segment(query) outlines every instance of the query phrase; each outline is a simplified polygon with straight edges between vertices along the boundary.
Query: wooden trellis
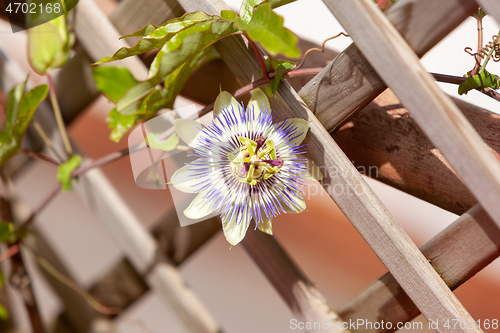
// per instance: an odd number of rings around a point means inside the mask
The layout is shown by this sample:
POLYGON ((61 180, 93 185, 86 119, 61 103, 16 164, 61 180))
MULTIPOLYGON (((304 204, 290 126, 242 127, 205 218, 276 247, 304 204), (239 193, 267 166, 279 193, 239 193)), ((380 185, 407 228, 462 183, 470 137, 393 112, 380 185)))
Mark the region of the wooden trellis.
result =
MULTIPOLYGON (((500 4, 494 0, 401 0, 384 16, 370 0, 323 0, 356 43, 340 54, 321 72, 297 93, 287 82, 281 82, 272 106, 292 116, 309 120, 311 125, 307 139, 309 157, 326 170, 338 170, 326 173, 323 186, 387 268, 389 272, 335 313, 319 291, 272 236, 250 231, 242 245, 300 321, 316 322, 325 319, 340 322, 361 319, 373 322, 393 322, 393 327, 383 332, 394 332, 397 323, 412 320, 420 313, 439 322, 456 319, 469 323, 474 322, 452 291, 500 255, 500 166, 483 141, 495 152, 500 152, 500 145, 492 128, 500 128, 500 122, 488 112, 463 102, 451 99, 440 91, 432 78, 420 65, 418 59, 481 5, 500 23, 500 4), (450 165, 438 159, 428 159, 416 168, 407 167, 400 176, 423 177, 437 175, 432 192, 421 182, 401 182, 388 170, 380 169, 379 179, 401 190, 462 216, 419 249, 412 241, 365 182, 350 159, 363 150, 363 158, 353 159, 360 165, 376 165, 381 160, 391 159, 391 164, 408 160, 433 146, 438 147, 450 165), (373 134, 386 131, 395 122, 391 117, 373 119, 386 104, 399 104, 398 97, 406 108, 399 111, 413 115, 399 130, 406 133, 403 127, 422 128, 404 137, 407 155, 384 156, 383 143, 399 133, 391 130, 385 138, 373 134), (334 133, 350 119, 359 131, 334 133), (340 195, 331 189, 340 183, 351 195, 340 195), (379 140, 380 145, 363 145, 372 140, 379 140), (391 87, 397 97, 384 89, 391 87)), ((220 228, 217 218, 207 221, 201 237, 188 246, 189 252, 172 258, 158 252, 158 242, 131 212, 101 171, 96 169, 81 176, 79 195, 110 230, 133 267, 123 263, 109 273, 134 276, 139 292, 127 302, 132 302, 147 290, 146 284, 169 303, 190 332, 216 332, 221 329, 209 312, 185 285, 175 266, 220 228)), ((82 48, 56 78, 61 104, 69 119, 89 104, 97 94, 89 75, 89 64, 113 53, 127 42, 117 39, 150 23, 158 24, 187 12, 200 10, 216 15, 227 6, 220 0, 123 0, 109 19, 92 0, 81 0, 76 8, 75 31, 82 48), (79 86, 64 84, 66 78, 81 78, 79 86)), ((242 35, 221 39, 215 46, 222 58, 242 83, 246 84, 261 76, 258 61, 242 35)), ((91 322, 101 317, 56 280, 48 279, 65 303, 65 314, 74 332, 88 332, 91 322)), ((4 51, 2 62, 1 85, 4 92, 25 76, 4 51)), ((137 56, 122 62, 139 80, 147 76, 147 68, 137 56)), ((61 272, 68 274, 48 245, 40 237, 38 247, 61 272)), ((47 133, 54 133, 57 129, 42 105, 37 117, 47 133)), ((468 328, 439 326, 438 332, 481 332, 480 327, 468 328)), ((350 330, 332 328, 319 331, 346 332, 350 330)), ((365 328, 355 332, 382 332, 365 328)), ((157 233, 169 233, 171 227, 157 233)))

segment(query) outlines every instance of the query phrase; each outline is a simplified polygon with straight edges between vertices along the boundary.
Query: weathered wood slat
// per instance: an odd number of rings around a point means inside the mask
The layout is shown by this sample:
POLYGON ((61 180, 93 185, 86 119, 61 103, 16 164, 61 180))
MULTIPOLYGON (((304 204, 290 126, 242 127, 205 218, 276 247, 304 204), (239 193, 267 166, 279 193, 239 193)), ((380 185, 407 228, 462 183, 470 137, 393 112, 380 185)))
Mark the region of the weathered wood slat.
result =
POLYGON ((242 244, 249 255, 266 276, 294 313, 300 314, 301 318, 306 318, 307 321, 325 323, 325 319, 329 326, 328 329, 324 328, 318 331, 327 332, 339 332, 349 333, 348 329, 343 330, 341 325, 343 321, 330 307, 325 298, 305 275, 295 263, 274 237, 260 232, 248 232, 242 244))
MULTIPOLYGON (((383 14, 370 1, 335 1, 325 0, 327 5, 351 36, 361 51, 370 58, 370 62, 384 81, 392 88, 405 105, 412 113, 417 122, 450 162, 491 217, 500 225, 500 208, 497 204, 500 199, 500 166, 487 147, 449 97, 443 94, 431 76, 423 69, 415 55, 383 14)), ((450 314, 462 319, 471 317, 464 311, 450 307, 450 314)), ((421 309, 425 316, 429 315, 421 309)), ((449 302, 443 299, 443 304, 449 302)))
MULTIPOLYGON (((401 104, 398 98, 388 89, 360 112, 351 119, 347 126, 332 136, 357 167, 367 170, 377 169, 377 179, 385 183, 454 213, 461 215, 477 204, 477 200, 463 182, 445 160, 440 151, 429 140, 415 122, 413 118, 401 104)), ((498 132, 500 128, 500 121, 499 116, 454 98, 454 101, 488 145, 496 152, 500 154, 500 144, 498 140, 498 132)))
MULTIPOLYGON (((321 72, 299 91, 299 94, 329 132, 335 131, 351 117, 364 107, 387 87, 356 46, 352 44, 336 58, 321 72)), ((463 21, 477 6, 473 0, 400 0, 388 11, 387 16, 399 31, 418 56, 422 56, 434 45, 463 21), (446 16, 446 20, 441 19, 446 16)))
POLYGON ((347 30, 352 32, 352 37, 363 52, 370 55, 370 62, 384 80, 388 83, 399 98, 410 111, 417 122, 424 131, 436 145, 458 173, 482 205, 496 222, 500 225, 500 207, 496 203, 500 201, 500 166, 480 137, 449 97, 441 91, 430 74, 425 71, 412 51, 383 14, 370 2, 363 0, 340 2, 325 0, 326 5, 331 9, 347 30), (359 19, 355 20, 348 19, 354 15, 359 15, 359 19), (343 8, 342 3, 348 6, 343 8))
MULTIPOLYGON (((100 9, 93 0, 80 1, 76 9, 75 28, 75 33, 79 41, 84 47, 88 55, 95 61, 111 55, 122 47, 131 47, 125 40, 120 40, 121 35, 105 14, 100 9)), ((146 79, 148 70, 137 56, 133 56, 115 63, 115 66, 121 65, 127 67, 136 78, 140 80, 146 79)))
MULTIPOLYGON (((122 35, 129 34, 138 30, 151 23, 158 25, 162 24, 166 21, 171 18, 182 16, 184 12, 181 6, 174 0, 125 0, 120 2, 115 11, 111 14, 109 18, 116 28, 122 35)), ((129 39, 135 41, 139 39, 129 39)))
MULTIPOLYGON (((466 187, 418 127, 391 90, 387 90, 353 118, 348 125, 332 135, 358 168, 376 167, 378 172, 369 174, 376 179, 450 211, 461 214, 477 203, 466 187)), ((477 205, 423 246, 421 249, 427 258, 434 258, 431 262, 450 288, 455 289, 499 256, 500 234, 499 229, 480 206, 477 205)), ((361 318, 373 322, 382 320, 393 323, 393 329, 378 330, 358 329, 357 333, 393 332, 397 323, 413 320, 420 312, 392 276, 388 273, 339 310, 340 316, 345 320, 361 318)), ((500 152, 500 143, 498 139, 500 120, 499 116, 459 100, 454 100, 482 137, 494 151, 500 152)))
MULTIPOLYGON (((322 184, 386 266, 395 276, 423 312, 432 318, 469 318, 467 312, 445 284, 415 245, 392 217, 318 120, 286 82, 280 85, 275 99, 271 102, 275 107, 292 116, 308 119, 310 123, 310 131, 305 141, 309 145, 308 155, 319 165, 328 170, 322 184), (335 186, 342 188, 344 192, 338 193, 335 186)), ((216 46, 222 57, 244 84, 260 76, 258 62, 241 36, 233 36, 221 40, 216 46)), ((215 14, 224 8, 220 1, 210 3, 206 1, 179 1, 187 11, 200 10, 215 14)))
MULTIPOLYGON (((420 248, 430 261, 432 265, 451 289, 455 289, 490 263, 500 255, 500 230, 484 210, 478 204, 420 248)), ((366 325, 354 331, 358 333, 387 333, 396 331, 397 323, 410 321, 420 314, 419 310, 399 285, 391 274, 387 273, 338 311, 343 320, 355 320, 361 318, 367 321, 392 323, 390 330, 386 324, 385 329, 370 329, 366 325)))

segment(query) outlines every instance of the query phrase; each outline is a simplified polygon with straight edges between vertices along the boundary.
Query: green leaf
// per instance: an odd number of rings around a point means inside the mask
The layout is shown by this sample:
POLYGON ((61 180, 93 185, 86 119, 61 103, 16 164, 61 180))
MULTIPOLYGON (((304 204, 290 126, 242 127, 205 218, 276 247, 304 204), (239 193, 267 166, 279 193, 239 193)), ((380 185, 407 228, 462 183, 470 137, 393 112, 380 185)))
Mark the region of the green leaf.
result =
POLYGON ((24 82, 11 90, 6 103, 7 107, 6 121, 4 125, 4 130, 0 134, 0 166, 17 153, 20 148, 21 142, 28 125, 39 103, 46 98, 48 91, 48 85, 41 85, 36 87, 25 94, 23 93, 27 82, 24 82))
POLYGON ((58 170, 57 177, 61 184, 61 188, 65 191, 68 191, 72 189, 72 184, 71 180, 72 172, 80 165, 82 160, 79 155, 73 155, 69 160, 59 166, 58 170))
POLYGON ((41 75, 43 75, 51 69, 62 66, 68 61, 70 57, 69 52, 74 42, 74 36, 68 33, 65 14, 58 17, 46 23, 39 25, 28 30, 28 53, 30 65, 34 71, 41 75))
POLYGON ((265 3, 270 3, 273 9, 287 4, 293 2, 297 1, 295 0, 244 0, 241 6, 240 11, 240 16, 244 21, 248 23, 251 19, 253 14, 254 8, 259 5, 265 3))
POLYGON ((4 130, 7 131, 13 127, 17 119, 18 112, 21 100, 25 92, 26 86, 27 80, 28 82, 29 74, 25 81, 14 88, 10 91, 8 96, 7 103, 7 112, 5 121, 4 126, 4 130))
POLYGON ((138 109, 142 99, 148 95, 150 91, 166 77, 185 63, 192 59, 202 51, 223 37, 231 34, 237 31, 235 24, 224 20, 218 20, 214 21, 208 21, 195 24, 178 32, 173 38, 164 45, 155 58, 149 70, 148 80, 140 82, 129 90, 121 100, 117 103, 116 107, 118 111, 124 114, 133 114, 138 109))
POLYGON ((5 282, 5 278, 2 271, 0 269, 0 288, 2 288, 3 287, 5 282))
POLYGON ((208 58, 213 58, 212 49, 214 48, 210 47, 197 54, 194 58, 177 69, 165 79, 164 84, 166 88, 159 90, 155 89, 147 95, 144 99, 140 101, 140 105, 136 113, 128 115, 118 112, 116 108, 111 111, 107 119, 109 126, 112 130, 110 139, 118 143, 128 131, 136 124, 141 121, 151 118, 158 111, 164 108, 172 108, 176 97, 186 80, 192 72, 195 69, 208 58))
POLYGON ((470 71, 464 76, 468 79, 458 87, 458 92, 460 95, 465 94, 469 91, 473 89, 480 88, 489 88, 496 89, 500 88, 500 81, 498 76, 485 71, 476 74, 470 77, 470 71))
POLYGON ((265 3, 255 8, 251 19, 248 23, 239 17, 237 21, 238 28, 247 32, 252 39, 261 43, 261 44, 270 54, 274 56, 280 53, 292 58, 296 58, 300 57, 301 53, 297 46, 297 37, 289 30, 283 26, 283 18, 273 12, 269 3, 265 3))
POLYGON ((93 68, 93 76, 98 90, 112 101, 116 103, 121 98, 125 95, 126 92, 138 82, 133 76, 127 68, 120 67, 101 66, 93 68))
POLYGON ((49 89, 48 85, 43 84, 34 88, 25 94, 21 100, 17 116, 17 120, 15 124, 12 128, 12 132, 14 136, 18 138, 22 138, 32 117, 38 106, 47 96, 49 89))
MULTIPOLYGON (((12 234, 13 230, 12 224, 10 223, 4 222, 0 222, 0 242, 2 242, 8 239, 9 239, 12 234)), ((1 287, 1 283, 0 285, 1 287)))
POLYGON ((111 111, 106 121, 108 122, 109 126, 112 130, 110 137, 111 141, 119 142, 123 137, 140 119, 137 115, 124 115, 120 113, 114 107, 111 111))
MULTIPOLYGON (((276 72, 286 69, 290 69, 297 65, 293 62, 291 62, 286 60, 282 60, 273 58, 269 58, 272 62, 272 66, 276 72)), ((274 97, 280 81, 284 74, 283 72, 283 74, 275 75, 273 79, 266 87, 266 91, 269 97, 274 97)), ((269 60, 265 60, 269 68, 269 60)))
POLYGON ((152 148, 159 149, 164 151, 168 151, 173 150, 175 149, 179 142, 179 139, 176 134, 173 134, 168 138, 166 140, 160 141, 158 137, 161 133, 148 133, 146 139, 146 143, 152 148))
POLYGON ((236 13, 231 10, 222 10, 221 13, 221 18, 226 20, 230 22, 236 22, 237 17, 238 17, 236 13))
POLYGON ((164 25, 158 27, 152 24, 148 25, 142 29, 131 34, 121 37, 143 37, 136 45, 130 48, 123 47, 116 52, 113 56, 104 58, 96 62, 94 65, 100 64, 123 59, 132 56, 144 53, 156 49, 161 48, 181 30, 200 22, 215 20, 219 18, 218 16, 211 16, 203 12, 192 12, 194 13, 189 13, 179 18, 175 18, 166 22, 164 25))

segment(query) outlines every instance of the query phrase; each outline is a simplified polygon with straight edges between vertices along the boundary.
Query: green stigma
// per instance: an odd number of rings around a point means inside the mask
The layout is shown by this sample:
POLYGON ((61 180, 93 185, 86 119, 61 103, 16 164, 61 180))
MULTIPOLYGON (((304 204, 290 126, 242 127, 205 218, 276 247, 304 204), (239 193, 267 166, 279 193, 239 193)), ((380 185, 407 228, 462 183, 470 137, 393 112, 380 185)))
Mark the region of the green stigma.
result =
POLYGON ((280 170, 283 165, 283 161, 281 158, 277 158, 276 149, 272 140, 267 140, 263 137, 259 137, 254 141, 241 135, 238 139, 242 145, 233 153, 228 153, 228 158, 230 162, 230 167, 233 174, 239 181, 252 185, 256 185, 260 181, 270 178, 280 170))

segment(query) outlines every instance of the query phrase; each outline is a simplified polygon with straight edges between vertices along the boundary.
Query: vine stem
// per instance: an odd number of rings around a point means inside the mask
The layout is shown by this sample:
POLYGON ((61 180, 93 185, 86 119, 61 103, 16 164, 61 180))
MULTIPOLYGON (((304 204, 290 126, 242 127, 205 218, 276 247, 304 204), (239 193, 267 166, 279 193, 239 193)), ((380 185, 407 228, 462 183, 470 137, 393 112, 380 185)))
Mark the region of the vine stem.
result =
POLYGON ((271 80, 265 62, 260 51, 254 41, 249 37, 247 33, 244 33, 244 34, 253 50, 259 62, 264 77, 267 81, 268 84, 271 80))
MULTIPOLYGON (((431 73, 436 80, 436 81, 441 82, 455 84, 459 85, 460 84, 466 81, 466 78, 457 76, 447 75, 443 74, 431 73)), ((490 88, 486 88, 482 89, 480 88, 476 88, 476 90, 500 102, 500 94, 498 93, 494 90, 490 88)))
POLYGON ((46 74, 48 80, 50 96, 51 101, 56 119, 63 141, 66 151, 69 156, 73 155, 72 147, 71 146, 67 133, 64 123, 59 105, 57 99, 55 88, 52 77, 51 78, 50 72, 46 74))
POLYGON ((59 163, 53 159, 45 155, 41 154, 40 154, 23 149, 20 149, 20 152, 28 156, 36 159, 45 161, 58 166, 61 164, 59 163))

